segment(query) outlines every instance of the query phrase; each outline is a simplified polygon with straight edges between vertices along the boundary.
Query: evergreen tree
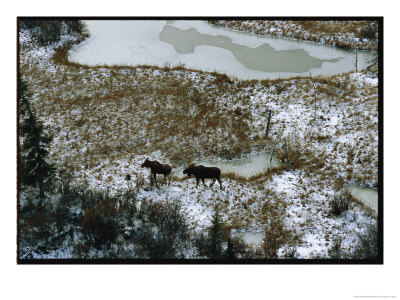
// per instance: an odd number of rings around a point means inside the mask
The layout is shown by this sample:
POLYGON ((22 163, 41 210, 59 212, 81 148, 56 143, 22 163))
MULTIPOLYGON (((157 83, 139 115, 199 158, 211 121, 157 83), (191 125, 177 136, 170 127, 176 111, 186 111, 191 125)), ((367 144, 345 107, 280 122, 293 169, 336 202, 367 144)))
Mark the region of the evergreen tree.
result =
POLYGON ((20 80, 19 93, 20 135, 23 141, 22 145, 18 150, 20 151, 19 162, 20 182, 26 185, 38 186, 39 190, 39 206, 41 206, 45 196, 44 191, 44 186, 46 182, 52 174, 55 168, 45 160, 48 154, 47 148, 53 138, 43 132, 43 126, 42 122, 37 120, 32 111, 28 99, 30 96, 27 92, 27 86, 24 81, 20 80))
POLYGON ((222 254, 223 232, 218 210, 216 210, 213 217, 212 224, 209 231, 209 254, 210 258, 219 258, 223 255, 222 254))
POLYGON ((228 239, 227 244, 227 248, 225 252, 225 256, 227 259, 231 259, 231 260, 236 258, 235 255, 235 251, 234 246, 232 242, 231 236, 229 236, 228 239))

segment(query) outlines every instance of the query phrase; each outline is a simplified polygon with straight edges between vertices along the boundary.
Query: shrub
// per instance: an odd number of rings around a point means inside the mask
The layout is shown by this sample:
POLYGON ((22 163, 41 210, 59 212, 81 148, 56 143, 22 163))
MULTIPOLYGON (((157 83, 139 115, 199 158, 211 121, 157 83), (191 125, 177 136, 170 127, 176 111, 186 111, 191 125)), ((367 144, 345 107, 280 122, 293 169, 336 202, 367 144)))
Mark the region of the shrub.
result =
POLYGON ((207 257, 208 255, 208 242, 207 235, 203 233, 199 233, 201 234, 196 235, 194 241, 195 247, 197 248, 198 252, 201 257, 207 257))
POLYGON ((242 258, 251 258, 251 254, 248 246, 243 239, 244 238, 238 237, 234 237, 230 239, 233 246, 234 256, 239 259, 242 258))
POLYGON ((84 38, 88 36, 84 23, 79 20, 31 20, 20 20, 20 27, 24 29, 28 29, 32 31, 34 37, 41 46, 48 45, 59 41, 62 34, 68 33, 69 34, 77 34, 84 38))
POLYGON ((195 245, 200 255, 213 259, 230 259, 247 257, 248 252, 247 247, 242 238, 232 237, 231 238, 230 231, 227 227, 221 220, 220 215, 218 210, 215 210, 212 220, 211 219, 212 225, 208 229, 206 233, 202 233, 197 235, 195 239, 195 245))
MULTIPOLYGON (((142 175, 139 174, 136 178, 135 182, 136 190, 138 191, 144 186, 145 182, 145 181, 142 175)), ((151 180, 153 180, 153 178, 151 175, 151 180)))
POLYGON ((63 206, 66 205, 70 204, 75 197, 76 199, 76 195, 74 195, 74 190, 72 185, 72 181, 73 177, 71 172, 65 169, 61 169, 58 173, 58 177, 59 183, 58 181, 59 187, 59 192, 61 193, 60 202, 63 206))
POLYGON ((210 74, 215 76, 213 83, 217 85, 221 84, 226 83, 232 84, 233 82, 227 74, 221 73, 213 72, 210 74))
POLYGON ((125 202, 120 201, 116 198, 109 198, 106 194, 93 192, 84 191, 82 194, 82 198, 86 198, 90 202, 90 206, 85 212, 82 218, 81 224, 82 230, 88 240, 92 241, 94 246, 99 249, 104 246, 108 246, 113 242, 114 242, 120 229, 120 221, 123 217, 124 210, 121 208, 127 209, 125 202))
POLYGON ((335 196, 331 201, 330 199, 329 205, 331 213, 335 216, 340 216, 343 212, 348 210, 349 206, 349 194, 345 193, 344 194, 337 196, 335 196))
POLYGON ((351 258, 358 259, 373 259, 377 258, 379 254, 378 237, 378 227, 376 223, 374 224, 368 224, 364 232, 360 234, 357 234, 358 240, 351 258))
POLYGON ((176 70, 184 70, 186 68, 186 64, 180 61, 179 61, 174 68, 176 70))
POLYGON ((144 200, 137 215, 137 219, 141 224, 135 232, 134 241, 137 247, 137 254, 142 257, 159 258, 174 258, 179 257, 181 248, 182 250, 185 246, 189 237, 188 232, 188 226, 185 218, 181 211, 181 203, 178 201, 163 203, 154 203, 151 201, 146 201, 144 200))
POLYGON ((39 26, 40 24, 40 20, 28 19, 26 20, 21 20, 19 24, 22 29, 33 29, 39 26))
POLYGON ((50 235, 49 231, 51 226, 51 222, 48 209, 44 206, 42 207, 29 213, 25 214, 23 220, 24 220, 24 224, 31 230, 35 232, 38 239, 42 238, 46 238, 50 235))
POLYGON ((104 215, 103 216, 99 210, 92 209, 88 209, 85 213, 82 219, 82 230, 88 239, 92 241, 94 246, 99 249, 104 245, 108 246, 111 242, 115 241, 117 234, 117 224, 110 218, 106 219, 104 215))
POLYGON ((287 91, 287 87, 285 83, 279 83, 277 84, 276 84, 275 88, 277 96, 278 94, 279 96, 282 92, 287 91))
POLYGON ((232 241, 232 239, 229 235, 227 243, 227 248, 224 253, 225 258, 230 259, 235 259, 236 257, 235 253, 235 249, 234 245, 232 241))
POLYGON ((33 258, 33 254, 47 254, 50 250, 61 246, 67 233, 72 232, 70 225, 72 221, 68 214, 61 209, 57 209, 54 211, 47 202, 41 208, 29 211, 21 212, 19 221, 20 229, 19 243, 20 247, 19 258, 33 258))
POLYGON ((35 32, 35 36, 37 40, 40 45, 47 45, 52 43, 57 42, 60 40, 62 27, 62 22, 57 20, 44 20, 40 21, 39 26, 35 32))
POLYGON ((340 238, 336 238, 333 243, 333 245, 328 251, 328 256, 332 259, 342 259, 346 258, 345 255, 345 254, 341 247, 342 239, 340 238))
POLYGON ((374 40, 377 38, 378 30, 378 24, 375 22, 369 22, 371 23, 367 23, 363 29, 362 28, 361 33, 362 37, 372 40, 374 40))
POLYGON ((274 259, 278 257, 278 252, 279 248, 283 246, 285 243, 286 230, 284 229, 282 220, 279 217, 268 224, 265 229, 265 234, 262 245, 263 250, 265 258, 270 259, 274 259))
POLYGON ((328 250, 328 254, 331 259, 375 259, 379 256, 378 237, 378 228, 376 223, 374 224, 367 224, 364 231, 361 233, 357 233, 357 241, 354 246, 353 251, 346 251, 342 249, 342 239, 340 238, 335 239, 332 247, 328 250))
POLYGON ((72 252, 72 257, 78 259, 86 259, 90 258, 89 254, 92 248, 92 246, 90 242, 88 241, 82 241, 84 242, 79 242, 74 245, 72 252))
POLYGON ((220 219, 219 213, 218 210, 216 210, 213 217, 212 221, 212 225, 209 230, 208 247, 208 256, 211 258, 221 258, 222 256, 223 231, 223 225, 220 219))
POLYGON ((83 21, 77 20, 66 20, 65 23, 67 27, 67 30, 69 34, 77 33, 78 34, 82 34, 84 33, 86 28, 85 27, 84 23, 81 22, 83 21))
POLYGON ((290 249, 294 249, 299 240, 299 236, 295 234, 289 229, 285 225, 284 219, 287 213, 286 210, 286 205, 284 202, 280 201, 271 194, 267 192, 266 197, 268 200, 263 203, 262 210, 261 209, 263 222, 265 224, 264 229, 264 237, 261 246, 262 251, 261 256, 267 259, 276 259, 279 255, 278 251, 283 247, 287 250, 283 254, 289 257, 289 252, 293 252, 293 256, 295 251, 289 251, 290 249))
POLYGON ((237 116, 241 116, 242 115, 242 111, 241 107, 236 107, 235 111, 234 109, 234 114, 237 116))
POLYGON ((285 137, 279 143, 278 141, 274 150, 275 156, 281 163, 285 163, 287 169, 299 169, 313 163, 316 159, 315 154, 312 152, 306 149, 306 142, 304 139, 300 139, 296 134, 290 134, 285 137))
POLYGON ((165 72, 169 72, 171 69, 171 63, 167 62, 164 62, 163 69, 165 72))

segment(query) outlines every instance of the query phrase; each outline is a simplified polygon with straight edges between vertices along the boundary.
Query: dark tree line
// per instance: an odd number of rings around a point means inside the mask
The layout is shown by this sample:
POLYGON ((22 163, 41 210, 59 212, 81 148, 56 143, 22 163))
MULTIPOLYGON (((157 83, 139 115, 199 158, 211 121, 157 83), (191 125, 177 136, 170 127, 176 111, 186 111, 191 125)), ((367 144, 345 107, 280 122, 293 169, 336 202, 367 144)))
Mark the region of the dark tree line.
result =
POLYGON ((79 20, 60 20, 38 19, 21 19, 19 24, 21 29, 28 29, 32 31, 34 37, 40 45, 44 46, 53 43, 60 41, 61 35, 64 34, 82 34, 85 30, 85 25, 79 20))

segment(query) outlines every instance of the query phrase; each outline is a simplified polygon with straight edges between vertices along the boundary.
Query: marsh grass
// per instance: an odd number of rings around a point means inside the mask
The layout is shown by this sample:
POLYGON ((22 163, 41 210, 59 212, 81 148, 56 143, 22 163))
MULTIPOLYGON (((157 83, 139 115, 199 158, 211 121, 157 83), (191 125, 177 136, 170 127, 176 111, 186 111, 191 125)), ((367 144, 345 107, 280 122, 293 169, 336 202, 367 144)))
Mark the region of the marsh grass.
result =
POLYGON ((268 179, 271 175, 275 174, 279 174, 283 169, 284 171, 284 166, 280 167, 269 168, 263 172, 258 173, 260 174, 253 175, 249 177, 241 176, 237 174, 234 172, 222 172, 221 177, 225 179, 228 179, 243 183, 248 182, 256 182, 260 180, 264 180, 268 179))

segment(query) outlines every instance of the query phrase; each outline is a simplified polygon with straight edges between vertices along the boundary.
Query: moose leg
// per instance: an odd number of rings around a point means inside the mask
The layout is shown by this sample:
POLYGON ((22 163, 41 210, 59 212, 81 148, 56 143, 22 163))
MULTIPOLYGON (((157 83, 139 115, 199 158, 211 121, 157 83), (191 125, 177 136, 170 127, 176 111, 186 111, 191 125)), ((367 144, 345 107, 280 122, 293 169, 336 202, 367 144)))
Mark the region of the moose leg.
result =
POLYGON ((158 186, 157 183, 156 173, 153 173, 154 177, 154 179, 156 186, 158 186))
POLYGON ((221 190, 222 188, 221 180, 219 179, 217 179, 219 183, 221 190))
POLYGON ((200 179, 200 178, 196 178, 197 184, 196 183, 196 187, 197 189, 200 179))
POLYGON ((154 183, 154 176, 152 172, 149 177, 150 181, 150 182, 151 187, 154 183))
POLYGON ((216 178, 213 178, 213 180, 211 184, 210 183, 210 187, 212 187, 216 180, 216 178))
POLYGON ((171 176, 171 174, 168 174, 168 186, 170 186, 171 176))
POLYGON ((204 180, 204 178, 201 178, 203 185, 206 186, 204 180))

